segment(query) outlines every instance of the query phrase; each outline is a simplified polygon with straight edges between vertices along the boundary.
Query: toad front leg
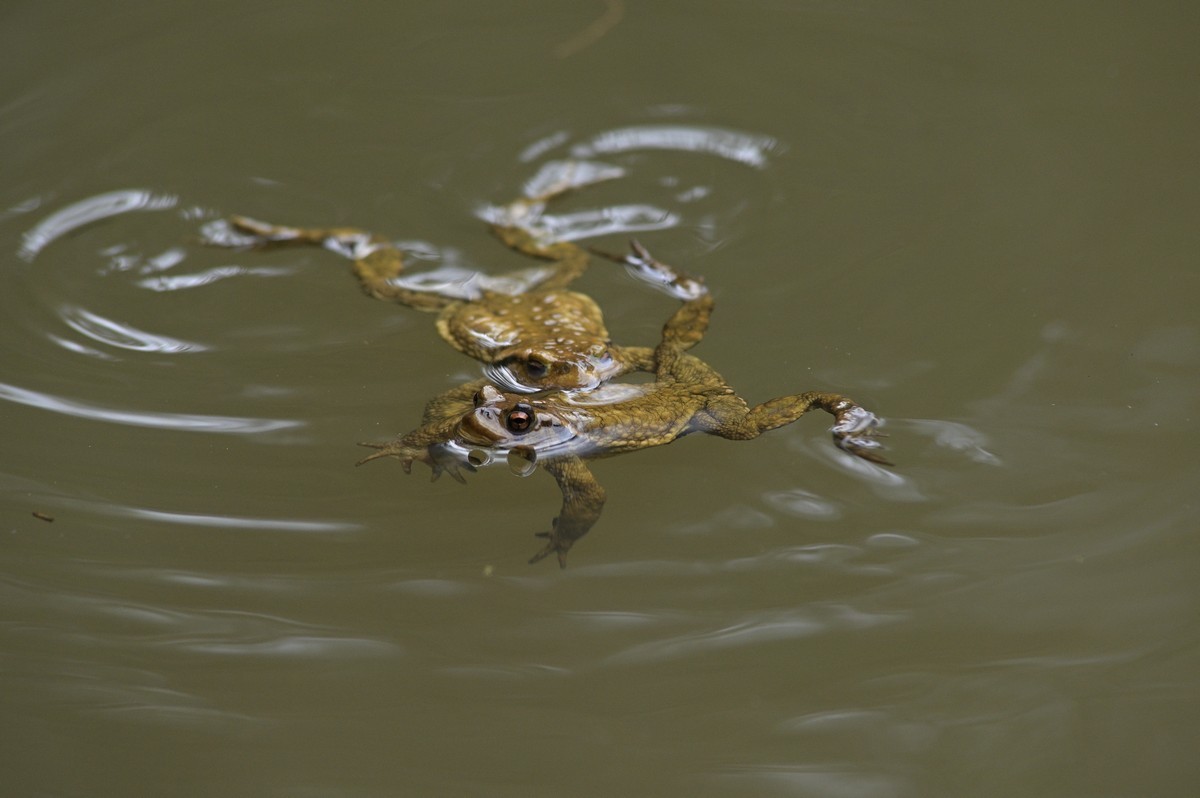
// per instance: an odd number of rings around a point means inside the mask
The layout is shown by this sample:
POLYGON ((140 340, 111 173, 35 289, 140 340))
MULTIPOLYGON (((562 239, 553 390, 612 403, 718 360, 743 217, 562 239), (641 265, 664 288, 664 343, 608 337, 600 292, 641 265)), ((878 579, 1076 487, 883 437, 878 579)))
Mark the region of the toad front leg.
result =
POLYGON ((466 482, 458 468, 474 471, 473 466, 451 455, 444 445, 455 438, 460 419, 473 408, 473 397, 486 381, 478 380, 458 386, 429 401, 425 408, 421 425, 416 429, 387 443, 364 442, 359 445, 378 450, 361 459, 356 466, 385 456, 398 458, 406 473, 411 473, 412 462, 423 462, 432 468, 432 480, 437 480, 444 471, 458 482, 466 482))
POLYGON ((585 463, 579 457, 570 457, 543 464, 543 468, 554 476, 563 494, 563 503, 558 517, 554 519, 552 531, 537 534, 548 539, 547 545, 528 561, 533 564, 552 554, 556 554, 560 567, 566 568, 566 553, 576 541, 585 535, 599 518, 606 498, 605 490, 597 481, 585 463))

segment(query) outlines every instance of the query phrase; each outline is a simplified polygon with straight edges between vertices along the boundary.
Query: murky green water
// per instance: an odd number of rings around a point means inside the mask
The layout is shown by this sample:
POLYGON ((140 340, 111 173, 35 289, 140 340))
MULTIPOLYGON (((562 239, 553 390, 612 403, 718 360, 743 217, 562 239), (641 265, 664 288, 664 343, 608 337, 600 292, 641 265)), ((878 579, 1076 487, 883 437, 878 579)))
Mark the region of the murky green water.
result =
MULTIPOLYGON (((1193 796, 1200 785, 1200 554, 1196 417, 1200 382, 1197 14, 1190 4, 1040 3, 557 3, 204 4, 9 4, 0 15, 0 452, 0 781, 7 796, 382 796, 405 795, 1193 796), (431 317, 364 298, 340 259, 319 251, 239 253, 197 246, 200 225, 232 212, 298 224, 353 224, 393 235, 426 262, 502 271, 521 264, 486 234, 478 209, 510 198, 546 160, 589 155, 625 167, 628 176, 569 199, 565 212, 646 206, 664 223, 640 234, 659 256, 706 276, 718 299, 712 330, 697 350, 751 401, 808 389, 843 390, 888 418, 894 471, 857 468, 830 446, 824 419, 809 418, 746 444, 700 436, 595 465, 610 502, 566 570, 524 564, 559 502, 553 480, 488 470, 462 486, 381 463, 355 470, 356 443, 412 428, 426 399, 474 374, 474 365, 436 339, 431 317), (648 147, 644 131, 676 131, 668 145, 648 147)), ((651 344, 672 304, 614 270, 594 269, 581 285, 601 303, 618 340, 651 344)))

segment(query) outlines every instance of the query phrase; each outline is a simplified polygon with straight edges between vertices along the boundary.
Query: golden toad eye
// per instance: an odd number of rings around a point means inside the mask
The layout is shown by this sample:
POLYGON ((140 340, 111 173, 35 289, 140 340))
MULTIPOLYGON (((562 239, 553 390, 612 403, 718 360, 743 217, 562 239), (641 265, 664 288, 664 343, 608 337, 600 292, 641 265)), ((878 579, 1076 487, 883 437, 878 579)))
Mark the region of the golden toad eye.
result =
POLYGON ((526 370, 529 376, 535 378, 539 378, 546 375, 548 369, 546 364, 538 358, 531 357, 527 362, 526 366, 526 370))
POLYGON ((507 415, 505 419, 505 424, 508 430, 515 433, 522 433, 529 430, 533 424, 534 416, 532 409, 527 405, 516 405, 507 415))

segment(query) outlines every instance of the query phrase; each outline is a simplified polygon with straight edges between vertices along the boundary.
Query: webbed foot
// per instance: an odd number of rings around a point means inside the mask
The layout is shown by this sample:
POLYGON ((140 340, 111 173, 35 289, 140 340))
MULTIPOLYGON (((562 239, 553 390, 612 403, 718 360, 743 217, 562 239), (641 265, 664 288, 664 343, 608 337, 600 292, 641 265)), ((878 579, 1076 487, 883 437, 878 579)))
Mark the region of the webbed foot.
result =
POLYGON ((637 239, 630 239, 630 253, 623 255, 617 255, 595 248, 588 248, 593 254, 626 265, 631 275, 663 291, 673 297, 686 302, 697 299, 707 294, 708 290, 702 278, 692 276, 676 268, 657 260, 637 239))
POLYGON ((385 457, 394 457, 400 460, 401 466, 406 474, 410 474, 413 462, 422 462, 431 468, 431 481, 437 481, 443 473, 449 474, 453 479, 461 484, 465 484, 465 479, 459 468, 472 473, 476 470, 471 464, 462 462, 455 458, 443 455, 438 447, 414 447, 397 441, 387 443, 359 442, 358 445, 378 450, 358 461, 354 465, 360 466, 373 460, 385 457))
POLYGON ((566 555, 573 544, 574 540, 557 535, 558 518, 553 521, 554 529, 549 532, 535 533, 535 536, 548 539, 548 543, 529 560, 529 564, 534 564, 552 554, 556 555, 560 568, 566 568, 566 555))
POLYGON ((305 241, 313 237, 306 235, 306 231, 299 228, 271 224, 247 217, 235 215, 229 218, 228 223, 234 231, 246 237, 258 245, 268 245, 274 243, 288 243, 305 241))
POLYGON ((884 457, 881 451, 883 444, 877 439, 885 435, 878 430, 879 420, 873 413, 857 405, 853 405, 836 412, 837 423, 832 427, 832 433, 835 444, 844 451, 874 463, 890 466, 895 465, 884 457))
POLYGON ((201 234, 202 242, 210 246, 245 249, 264 249, 290 245, 320 246, 350 259, 363 259, 386 244, 383 240, 367 232, 353 228, 304 228, 271 224, 247 217, 237 215, 205 225, 201 234))
POLYGON ((321 242, 319 237, 315 239, 311 232, 298 228, 274 225, 247 217, 239 216, 232 216, 227 219, 220 219, 207 224, 201 230, 201 240, 205 245, 229 248, 265 248, 276 245, 300 243, 312 244, 321 242))

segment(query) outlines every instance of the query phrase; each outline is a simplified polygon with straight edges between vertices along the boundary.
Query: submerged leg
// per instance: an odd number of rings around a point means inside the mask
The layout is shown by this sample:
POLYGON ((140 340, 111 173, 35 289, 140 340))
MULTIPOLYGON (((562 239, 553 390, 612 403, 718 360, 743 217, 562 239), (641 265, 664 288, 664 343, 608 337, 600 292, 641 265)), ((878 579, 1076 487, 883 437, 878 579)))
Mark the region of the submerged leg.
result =
POLYGON ((730 439, 748 439, 756 437, 763 432, 792 423, 814 407, 834 415, 835 423, 831 430, 835 445, 847 452, 872 462, 887 465, 892 465, 880 452, 882 445, 876 438, 878 420, 876 416, 844 395, 820 392, 807 392, 802 394, 776 398, 750 408, 739 398, 733 395, 719 397, 711 401, 705 411, 698 418, 704 431, 730 439))
POLYGON ((387 240, 375 234, 354 228, 341 227, 323 228, 301 228, 271 224, 240 216, 230 217, 229 224, 238 236, 226 242, 213 239, 213 243, 225 246, 250 246, 264 248, 292 245, 320 246, 352 260, 354 272, 365 292, 376 298, 400 303, 422 310, 438 310, 459 299, 434 292, 403 287, 390 282, 404 271, 403 254, 387 240))
POLYGON ((547 544, 529 560, 532 565, 551 554, 555 554, 561 568, 566 566, 566 554, 575 542, 586 534, 599 518, 606 498, 605 491, 582 460, 576 456, 543 464, 544 468, 554 476, 562 492, 563 502, 559 515, 554 519, 551 531, 537 534, 548 539, 547 544))

